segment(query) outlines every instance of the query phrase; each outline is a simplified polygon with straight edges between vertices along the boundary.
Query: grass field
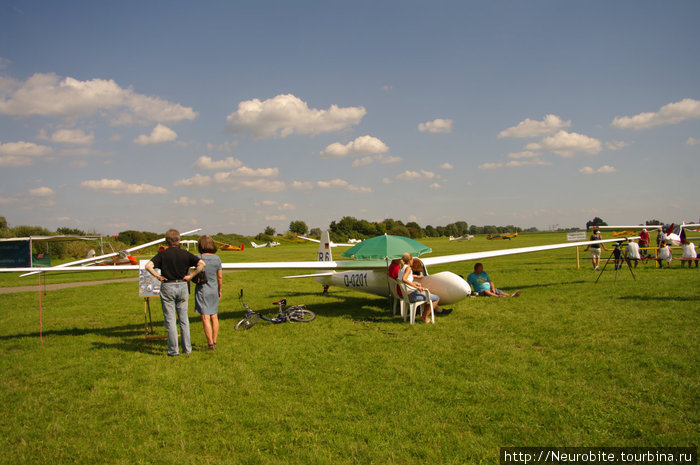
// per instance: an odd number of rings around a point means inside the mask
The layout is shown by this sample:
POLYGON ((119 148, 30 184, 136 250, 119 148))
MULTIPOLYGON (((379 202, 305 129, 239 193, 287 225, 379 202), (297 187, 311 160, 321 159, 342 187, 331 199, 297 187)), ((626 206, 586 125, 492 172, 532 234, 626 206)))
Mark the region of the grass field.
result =
MULTIPOLYGON (((469 298, 454 306, 453 315, 438 318, 436 325, 409 325, 391 315, 387 300, 349 290, 331 288, 331 296, 321 296, 319 285, 311 280, 280 280, 285 271, 225 273, 224 296, 220 306, 221 330, 217 352, 205 351, 206 341, 197 314, 191 311, 193 355, 167 358, 165 341, 143 339, 143 301, 138 297, 136 283, 107 284, 49 292, 44 299, 44 347, 39 346, 38 292, 0 295, 0 451, 1 463, 220 464, 446 464, 497 463, 500 446, 697 446, 700 436, 699 303, 700 272, 695 269, 655 269, 651 263, 636 270, 636 282, 625 268, 614 284, 614 271, 606 271, 598 285, 586 257, 576 270, 574 249, 486 260, 485 266, 496 285, 506 290, 524 289, 519 299, 469 298), (235 294, 243 286, 249 306, 273 313, 272 301, 285 296, 293 303, 304 303, 319 315, 313 323, 274 325, 263 322, 243 334, 232 329, 242 315, 235 294)), ((481 237, 468 242, 422 240, 440 254, 543 244, 564 241, 563 234, 532 234, 509 241, 486 241, 481 237)), ((225 261, 311 259, 315 254, 315 244, 220 253, 225 261)), ((474 263, 464 263, 442 268, 467 275, 474 263)), ((12 276, 0 276, 0 286, 28 284, 12 276)), ((160 335, 164 333, 157 300, 152 312, 160 335)), ((93 277, 49 276, 49 283, 93 277)))

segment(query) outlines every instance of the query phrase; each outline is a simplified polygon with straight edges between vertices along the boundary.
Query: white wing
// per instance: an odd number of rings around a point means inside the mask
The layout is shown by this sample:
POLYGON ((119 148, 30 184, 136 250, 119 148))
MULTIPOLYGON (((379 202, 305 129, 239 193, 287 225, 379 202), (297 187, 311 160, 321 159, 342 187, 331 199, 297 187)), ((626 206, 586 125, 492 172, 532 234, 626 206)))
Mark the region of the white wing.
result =
MULTIPOLYGON (((121 252, 114 252, 112 253, 66 263, 52 267, 36 268, 15 268, 14 270, 18 272, 23 272, 29 269, 30 272, 20 276, 21 277, 33 275, 43 271, 58 270, 65 271, 62 269, 72 267, 81 264, 90 263, 113 257, 119 255, 121 252)), ((122 251, 123 252, 131 252, 164 242, 166 238, 160 238, 160 239, 144 244, 139 245, 122 251)), ((180 234, 184 236, 192 234, 202 230, 200 228, 180 234)), ((131 269, 123 265, 122 265, 117 268, 120 269, 131 269)), ((100 267, 101 270, 109 269, 108 265, 107 267, 100 267)), ((90 271, 95 271, 95 269, 90 269, 90 271)))
MULTIPOLYGON (((351 247, 357 244, 343 243, 336 243, 332 241, 329 243, 331 247, 351 247)), ((303 236, 296 236, 299 238, 309 241, 317 243, 320 243, 320 240, 303 236)))
POLYGON ((614 226, 596 226, 595 229, 614 230, 632 230, 653 229, 661 229, 665 226, 661 225, 616 225, 618 226, 612 225, 614 226))

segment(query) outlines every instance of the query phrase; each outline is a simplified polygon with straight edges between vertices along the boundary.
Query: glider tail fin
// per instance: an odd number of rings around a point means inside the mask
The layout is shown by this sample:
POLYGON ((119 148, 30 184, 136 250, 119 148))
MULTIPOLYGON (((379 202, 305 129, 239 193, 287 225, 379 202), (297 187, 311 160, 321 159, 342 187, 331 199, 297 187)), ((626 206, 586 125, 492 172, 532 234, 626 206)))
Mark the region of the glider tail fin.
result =
POLYGON ((330 243, 329 231, 326 230, 322 233, 319 245, 318 252, 317 261, 329 262, 333 261, 331 248, 330 243))

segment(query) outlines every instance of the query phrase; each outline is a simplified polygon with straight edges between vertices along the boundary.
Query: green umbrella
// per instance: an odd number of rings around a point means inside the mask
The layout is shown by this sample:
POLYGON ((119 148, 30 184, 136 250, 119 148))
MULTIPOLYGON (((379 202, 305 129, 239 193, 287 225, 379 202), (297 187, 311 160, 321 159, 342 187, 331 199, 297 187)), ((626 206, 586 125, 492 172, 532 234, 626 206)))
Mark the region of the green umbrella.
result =
POLYGON ((342 256, 346 258, 363 259, 391 259, 400 258, 404 253, 408 252, 415 256, 430 252, 433 250, 417 241, 406 237, 385 234, 385 235, 375 237, 363 241, 344 252, 342 256))

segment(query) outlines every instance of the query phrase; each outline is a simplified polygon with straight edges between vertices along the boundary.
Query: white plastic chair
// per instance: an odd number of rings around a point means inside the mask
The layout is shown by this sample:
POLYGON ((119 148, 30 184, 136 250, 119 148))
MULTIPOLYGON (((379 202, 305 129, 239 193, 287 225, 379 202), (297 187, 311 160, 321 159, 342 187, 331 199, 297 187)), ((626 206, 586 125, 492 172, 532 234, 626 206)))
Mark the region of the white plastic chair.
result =
POLYGON ((400 285, 399 281, 390 277, 388 279, 388 284, 390 288, 390 292, 392 308, 392 312, 394 316, 397 314, 397 307, 399 308, 400 314, 405 321, 406 317, 406 310, 402 296, 398 292, 398 288, 400 285))
POLYGON ((427 304, 430 308, 431 323, 435 322, 434 313, 430 299, 431 295, 427 289, 423 292, 426 297, 426 300, 411 302, 408 295, 416 289, 413 288, 409 289, 408 285, 403 282, 397 281, 403 295, 401 298, 402 300, 402 316, 405 322, 407 316, 407 312, 410 319, 410 324, 415 324, 415 317, 420 306, 427 304), (408 312, 404 311, 408 308, 408 312))

